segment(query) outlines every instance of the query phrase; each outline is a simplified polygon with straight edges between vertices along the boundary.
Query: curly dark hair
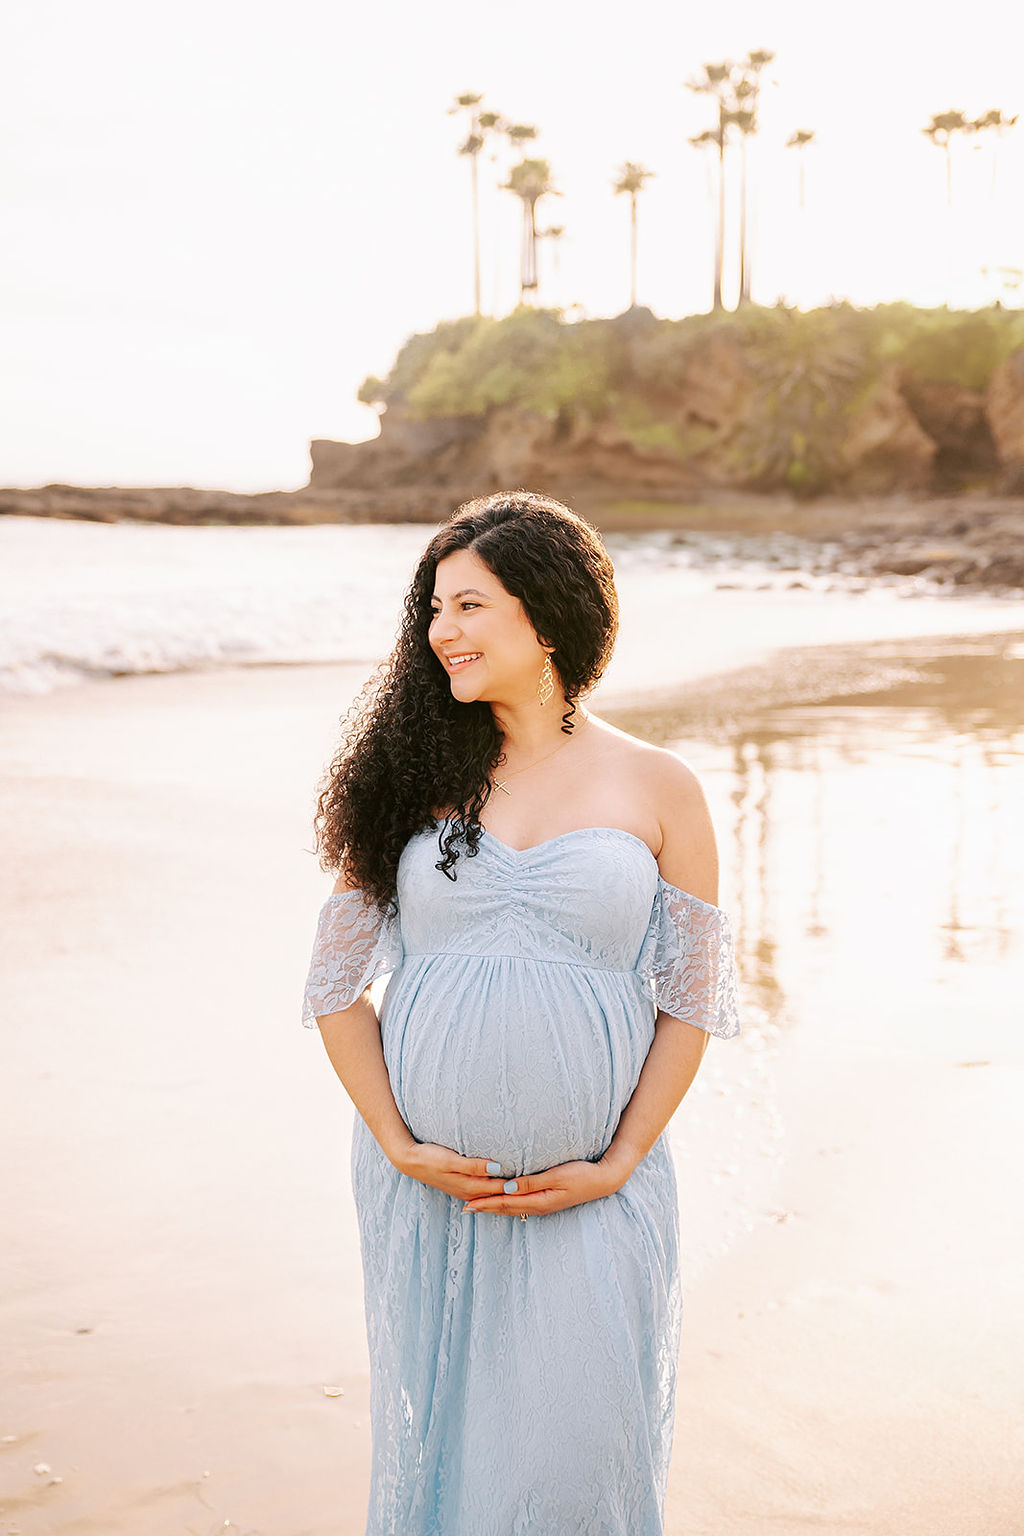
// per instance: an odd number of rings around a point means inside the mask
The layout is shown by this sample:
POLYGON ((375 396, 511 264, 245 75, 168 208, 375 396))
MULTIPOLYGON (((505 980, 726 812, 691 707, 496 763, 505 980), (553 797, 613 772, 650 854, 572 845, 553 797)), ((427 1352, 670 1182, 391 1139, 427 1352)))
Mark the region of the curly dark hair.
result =
POLYGON ((610 658, 619 619, 612 564, 595 528, 564 505, 539 494, 519 490, 476 499, 457 509, 426 546, 405 599, 403 621, 395 648, 343 720, 342 744, 321 782, 314 825, 321 868, 340 871, 380 910, 394 914, 398 860, 409 838, 442 822, 437 869, 454 881, 460 842, 469 856, 476 855, 482 831, 479 818, 489 793, 489 777, 502 758, 502 739, 488 702, 462 703, 453 698, 447 674, 427 641, 437 564, 456 551, 471 550, 521 603, 541 643, 554 647, 553 662, 568 706, 561 729, 571 733, 576 699, 595 686, 610 658))

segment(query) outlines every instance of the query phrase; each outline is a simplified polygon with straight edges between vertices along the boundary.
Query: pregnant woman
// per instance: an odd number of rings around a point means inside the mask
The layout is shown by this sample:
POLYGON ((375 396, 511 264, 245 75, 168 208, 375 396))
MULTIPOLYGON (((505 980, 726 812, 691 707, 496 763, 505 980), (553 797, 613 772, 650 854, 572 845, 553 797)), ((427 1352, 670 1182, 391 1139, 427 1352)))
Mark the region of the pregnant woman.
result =
POLYGON ((367 1536, 661 1536, 672 1433, 680 1306, 676 1188, 665 1126, 696 1075, 709 1034, 737 1034, 736 989, 728 920, 717 906, 717 855, 700 782, 679 758, 614 729, 581 704, 607 665, 618 621, 611 563, 595 530, 557 501, 518 491, 468 503, 431 539, 411 582, 396 650, 357 708, 321 791, 316 823, 321 861, 339 877, 320 913, 303 1019, 319 1025, 330 1060, 357 1109, 351 1166, 360 1224, 371 1369, 373 1456, 367 1536), (379 1021, 366 989, 390 971, 379 1021))

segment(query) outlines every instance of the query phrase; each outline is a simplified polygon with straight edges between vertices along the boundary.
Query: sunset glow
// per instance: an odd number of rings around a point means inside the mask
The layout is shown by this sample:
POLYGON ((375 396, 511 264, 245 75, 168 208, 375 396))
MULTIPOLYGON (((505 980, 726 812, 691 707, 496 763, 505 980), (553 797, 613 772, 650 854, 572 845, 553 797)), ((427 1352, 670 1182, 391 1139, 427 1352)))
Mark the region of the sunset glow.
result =
MULTIPOLYGON (((944 8, 931 13, 865 0, 853 26, 806 0, 699 14, 638 0, 630 9, 582 2, 423 6, 404 0, 358 10, 308 0, 285 7, 191 0, 161 10, 117 1, 23 0, 7 25, 0 308, 3 333, 1 483, 189 483, 245 489, 304 484, 310 437, 368 437, 374 415, 354 397, 366 374, 384 374, 406 336, 473 309, 469 168, 449 106, 459 92, 482 92, 488 106, 537 129, 560 196, 545 200, 541 217, 566 229, 562 241, 541 244, 539 301, 593 315, 619 313, 629 302, 628 200, 611 193, 616 169, 629 159, 656 173, 639 196, 638 302, 667 317, 710 307, 713 229, 709 158, 687 142, 710 123, 710 103, 683 85, 706 62, 772 49, 751 156, 753 296, 758 303, 909 300, 920 305, 1024 304, 1014 273, 1024 266, 1024 121, 1004 136, 976 134, 955 145, 949 205, 944 154, 921 131, 936 112, 1020 112, 1024 15, 996 0, 979 0, 966 33, 944 8), (816 134, 805 155, 805 206, 800 209, 798 154, 784 145, 799 128, 816 134)), ((519 210, 496 166, 481 155, 482 308, 505 314, 518 300, 519 210)), ((726 264, 726 303, 732 304, 736 269, 726 264)))

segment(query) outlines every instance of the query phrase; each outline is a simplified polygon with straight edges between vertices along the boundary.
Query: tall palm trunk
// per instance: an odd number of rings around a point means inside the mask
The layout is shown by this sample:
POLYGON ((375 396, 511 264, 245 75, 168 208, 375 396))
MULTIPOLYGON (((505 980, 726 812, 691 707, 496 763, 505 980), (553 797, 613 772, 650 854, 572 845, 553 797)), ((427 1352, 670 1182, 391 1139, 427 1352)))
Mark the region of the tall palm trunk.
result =
POLYGON ((474 272, 474 312, 478 317, 481 313, 481 267, 479 189, 478 174, 478 154, 474 153, 472 157, 472 197, 474 272))
POLYGON ((724 110, 720 110, 720 123, 718 137, 719 165, 719 179, 715 251, 713 308, 717 311, 723 309, 722 285, 725 237, 725 199, 726 193, 725 170, 725 133, 724 110))
POLYGON ((537 277, 536 244, 537 235, 536 226, 535 201, 528 199, 523 200, 523 224, 521 266, 521 302, 525 302, 526 293, 536 291, 538 284, 537 277))
POLYGON ((540 198, 555 192, 550 179, 550 167, 546 161, 539 159, 525 159, 518 165, 513 167, 505 189, 513 192, 520 199, 523 209, 520 262, 520 303, 525 302, 527 293, 534 293, 538 287, 536 206, 540 198))
POLYGON ((746 134, 741 137, 740 148, 741 158, 740 213, 739 242, 739 284, 738 307, 749 302, 750 294, 749 252, 748 247, 748 167, 746 134))

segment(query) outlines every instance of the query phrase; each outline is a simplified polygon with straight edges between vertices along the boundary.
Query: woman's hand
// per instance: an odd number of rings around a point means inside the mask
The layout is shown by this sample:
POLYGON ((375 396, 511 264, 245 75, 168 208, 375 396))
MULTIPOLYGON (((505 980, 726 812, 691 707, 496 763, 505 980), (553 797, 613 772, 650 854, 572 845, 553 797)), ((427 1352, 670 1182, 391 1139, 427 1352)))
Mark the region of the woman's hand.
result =
POLYGON ((630 1170, 625 1164, 614 1161, 607 1156, 595 1162, 575 1161, 556 1166, 543 1172, 522 1176, 505 1182, 500 1192, 475 1196, 462 1209, 469 1212, 494 1212, 514 1216, 552 1213, 610 1195, 623 1186, 630 1170))
POLYGON ((390 1160, 399 1171, 425 1184, 462 1200, 502 1193, 504 1183, 498 1163, 482 1158, 464 1157, 451 1149, 435 1144, 412 1141, 390 1160))

